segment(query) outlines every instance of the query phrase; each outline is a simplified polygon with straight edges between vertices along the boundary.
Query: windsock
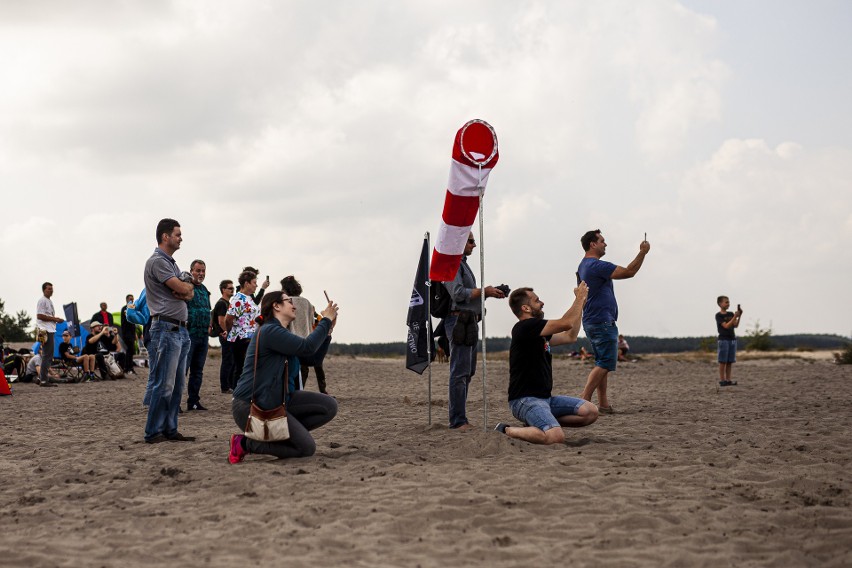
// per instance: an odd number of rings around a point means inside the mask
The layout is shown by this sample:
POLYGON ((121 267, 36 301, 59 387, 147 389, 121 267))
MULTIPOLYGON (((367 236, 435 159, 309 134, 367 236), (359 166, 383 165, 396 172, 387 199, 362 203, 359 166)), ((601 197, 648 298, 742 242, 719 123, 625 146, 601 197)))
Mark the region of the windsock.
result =
POLYGON ((496 134, 491 126, 483 120, 474 119, 465 124, 456 134, 453 147, 451 167, 442 218, 433 252, 429 278, 436 281, 451 281, 455 276, 460 264, 470 230, 478 212, 480 200, 480 186, 484 190, 491 170, 496 164, 499 158, 496 134))

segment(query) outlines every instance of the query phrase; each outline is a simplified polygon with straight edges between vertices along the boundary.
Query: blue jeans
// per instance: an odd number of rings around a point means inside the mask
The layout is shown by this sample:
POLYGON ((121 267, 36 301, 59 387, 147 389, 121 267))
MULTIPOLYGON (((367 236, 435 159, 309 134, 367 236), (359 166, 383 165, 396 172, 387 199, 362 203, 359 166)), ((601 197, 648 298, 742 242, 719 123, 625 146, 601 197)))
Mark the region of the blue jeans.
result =
POLYGON ((595 357, 595 365, 610 371, 616 371, 617 357, 618 330, 616 322, 603 322, 605 323, 583 324, 584 329, 593 349, 595 357))
POLYGON ((149 380, 151 388, 147 420, 145 427, 145 439, 150 440, 160 434, 172 437, 178 432, 178 414, 180 407, 188 353, 190 348, 190 338, 186 328, 160 321, 153 321, 150 330, 149 359, 150 363, 149 380))
POLYGON ((233 374, 234 365, 233 344, 225 339, 221 336, 219 336, 219 341, 221 348, 222 359, 220 369, 220 390, 224 393, 233 388, 231 382, 233 374))
MULTIPOLYGON (((456 428, 469 423, 466 414, 466 402, 470 381, 476 370, 477 350, 477 345, 470 346, 455 344, 450 339, 450 368, 448 406, 450 428, 456 428)), ((457 316, 448 316, 444 321, 446 336, 451 339, 457 319, 457 316)))
POLYGON ((586 401, 582 399, 568 396, 554 396, 550 398, 523 397, 509 401, 509 406, 513 416, 526 425, 535 427, 545 432, 550 429, 562 427, 557 419, 562 416, 578 414, 580 408, 586 401))
POLYGON ((203 371, 208 351, 208 336, 202 337, 190 337, 190 348, 188 356, 188 363, 187 406, 188 408, 200 401, 200 391, 203 379, 203 371))
POLYGON ((717 361, 722 364, 735 363, 736 361, 737 343, 736 339, 731 340, 723 339, 719 339, 717 345, 717 361))

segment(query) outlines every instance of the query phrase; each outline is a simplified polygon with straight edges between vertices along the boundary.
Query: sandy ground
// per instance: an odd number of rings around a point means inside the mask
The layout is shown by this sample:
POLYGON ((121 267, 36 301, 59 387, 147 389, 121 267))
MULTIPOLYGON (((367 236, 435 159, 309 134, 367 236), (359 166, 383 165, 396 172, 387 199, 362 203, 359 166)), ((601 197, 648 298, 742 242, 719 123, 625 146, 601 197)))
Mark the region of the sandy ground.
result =
MULTIPOLYGON (((405 370, 402 360, 328 358, 329 389, 339 398, 340 412, 334 422, 316 432, 318 451, 314 457, 286 462, 253 455, 237 466, 226 463, 228 436, 236 430, 230 415, 230 397, 218 392, 218 359, 209 360, 201 399, 211 410, 181 415, 180 431, 199 438, 195 443, 142 444, 145 414, 140 406, 146 375, 120 381, 43 388, 15 384, 13 397, 0 399, 3 486, 0 495, 0 563, 4 566, 446 566, 526 566, 553 563, 592 566, 852 566, 852 366, 836 366, 822 359, 745 360, 735 366, 736 387, 717 389, 715 366, 709 358, 648 358, 623 365, 611 381, 613 404, 620 413, 606 416, 587 428, 569 431, 566 445, 536 447, 490 431, 497 420, 512 420, 505 402, 507 362, 496 354, 488 362, 488 429, 483 428, 482 381, 476 376, 467 409, 477 431, 462 433, 446 430, 447 364, 433 367, 433 424, 427 425, 427 379, 405 370)), ((557 361, 556 393, 579 393, 589 366, 575 361, 557 361)))

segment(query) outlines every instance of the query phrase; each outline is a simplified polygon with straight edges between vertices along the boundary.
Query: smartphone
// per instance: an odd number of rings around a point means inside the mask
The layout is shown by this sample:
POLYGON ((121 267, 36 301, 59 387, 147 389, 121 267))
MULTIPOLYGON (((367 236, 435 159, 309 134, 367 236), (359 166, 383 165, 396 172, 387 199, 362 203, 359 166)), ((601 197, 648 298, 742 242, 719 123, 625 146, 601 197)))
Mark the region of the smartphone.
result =
POLYGON ((270 279, 269 275, 266 275, 266 280, 269 281, 270 279))
POLYGON ((737 304, 737 310, 740 311, 741 311, 741 307, 740 304, 737 304))
POLYGON ((331 303, 331 300, 330 300, 328 295, 326 291, 324 289, 324 294, 326 299, 328 303, 331 303))

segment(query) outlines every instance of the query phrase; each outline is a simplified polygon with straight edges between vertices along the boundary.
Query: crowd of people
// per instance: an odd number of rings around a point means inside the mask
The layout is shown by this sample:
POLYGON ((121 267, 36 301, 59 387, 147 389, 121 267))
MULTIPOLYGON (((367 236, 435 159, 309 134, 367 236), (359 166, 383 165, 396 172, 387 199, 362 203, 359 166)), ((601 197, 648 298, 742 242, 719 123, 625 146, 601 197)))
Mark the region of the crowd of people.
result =
MULTIPOLYGON (((194 440, 177 429, 185 380, 188 411, 205 411, 200 396, 210 337, 219 340, 222 356, 218 379, 222 394, 232 394, 232 416, 240 432, 230 436, 229 461, 237 464, 250 454, 265 454, 283 458, 313 455, 316 447, 310 431, 331 421, 337 413, 337 401, 328 394, 323 362, 337 318, 338 306, 330 300, 320 312, 302 295, 302 286, 293 275, 281 279, 281 290, 269 292, 269 276, 258 285, 259 270, 247 265, 234 282, 226 279, 219 283, 220 298, 211 306, 210 291, 205 287, 206 265, 202 259, 193 260, 188 273, 180 270, 174 257, 182 242, 181 226, 173 219, 162 219, 156 229, 157 246, 145 265, 144 276, 149 318, 142 335, 148 356, 149 377, 143 400, 147 413, 144 437, 146 443, 194 440), (250 437, 247 422, 257 409, 262 417, 285 405, 289 437, 274 440, 250 437), (304 390, 312 366, 316 374, 319 393, 304 390)), ((600 230, 591 230, 579 239, 585 253, 579 264, 573 304, 557 319, 544 318, 544 302, 531 287, 520 287, 508 294, 508 305, 518 320, 512 329, 509 364, 508 407, 520 425, 499 422, 494 429, 512 438, 540 444, 562 443, 565 439, 563 427, 587 427, 602 415, 616 413, 608 397, 608 377, 631 350, 617 326, 618 308, 612 281, 635 277, 651 248, 644 239, 635 258, 624 267, 602 260, 608 246, 600 230), (595 359, 580 396, 554 395, 551 347, 576 342, 581 324, 591 345, 591 353, 579 352, 577 357, 595 359)), ((467 260, 477 244, 470 232, 455 279, 443 284, 452 300, 449 312, 439 325, 443 349, 449 360, 448 427, 461 432, 472 428, 466 414, 467 389, 476 370, 479 327, 485 298, 506 299, 509 287, 479 286, 467 260)), ((135 308, 130 294, 121 313, 121 329, 116 328, 106 303, 90 318, 90 335, 80 353, 70 346, 70 332, 64 330, 59 350, 62 360, 80 366, 85 380, 91 380, 106 354, 115 354, 125 369, 131 366, 137 335, 136 325, 126 321, 126 310, 135 308)), ((56 326, 64 320, 55 315, 52 284, 45 281, 36 313, 42 351, 27 361, 10 356, 6 362, 41 386, 52 386, 48 376, 56 326)), ((736 358, 736 328, 743 312, 739 306, 731 313, 727 296, 716 299, 721 311, 716 314, 720 386, 737 385, 730 375, 736 358)))

